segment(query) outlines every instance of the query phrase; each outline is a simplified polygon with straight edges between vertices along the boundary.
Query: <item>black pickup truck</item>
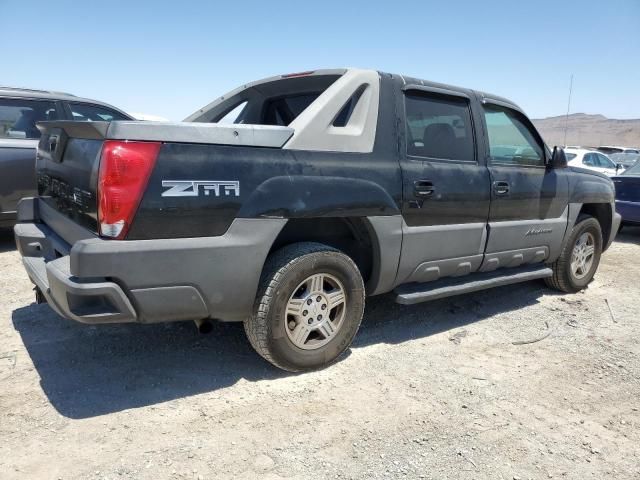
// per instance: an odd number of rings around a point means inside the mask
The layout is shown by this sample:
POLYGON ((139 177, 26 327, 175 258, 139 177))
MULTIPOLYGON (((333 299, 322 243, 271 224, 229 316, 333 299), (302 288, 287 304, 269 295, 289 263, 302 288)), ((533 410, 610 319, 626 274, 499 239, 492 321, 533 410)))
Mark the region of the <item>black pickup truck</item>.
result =
POLYGON ((562 149, 551 152, 522 110, 509 100, 485 93, 371 70, 337 69, 278 76, 242 86, 201 109, 181 123, 131 122, 42 122, 37 161, 38 197, 21 200, 15 232, 18 247, 37 295, 62 316, 84 323, 194 321, 204 330, 210 320, 243 321, 250 342, 260 355, 280 368, 292 371, 313 369, 335 361, 351 344, 363 316, 365 297, 394 291, 397 303, 410 304, 532 279, 545 279, 548 285, 565 292, 577 292, 591 282, 603 251, 611 244, 621 220, 614 207, 614 186, 610 179, 597 173, 568 166, 562 149))

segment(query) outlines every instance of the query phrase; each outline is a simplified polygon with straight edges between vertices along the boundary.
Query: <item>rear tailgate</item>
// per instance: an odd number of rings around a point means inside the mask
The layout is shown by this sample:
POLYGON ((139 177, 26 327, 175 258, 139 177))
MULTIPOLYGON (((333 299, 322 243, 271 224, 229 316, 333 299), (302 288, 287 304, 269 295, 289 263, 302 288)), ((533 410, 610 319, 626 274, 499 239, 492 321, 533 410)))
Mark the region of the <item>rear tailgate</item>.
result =
POLYGON ((97 185, 99 162, 102 144, 108 128, 109 122, 43 122, 37 125, 42 133, 36 158, 36 171, 39 197, 42 202, 92 232, 97 234, 97 185))
POLYGON ((105 140, 201 144, 251 146, 281 148, 293 134, 293 129, 287 127, 251 125, 224 125, 214 124, 125 121, 107 122, 85 122, 59 121, 55 122, 39 122, 38 127, 42 133, 36 161, 38 191, 41 201, 53 209, 94 233, 98 233, 98 214, 99 194, 98 187, 101 153, 105 140))

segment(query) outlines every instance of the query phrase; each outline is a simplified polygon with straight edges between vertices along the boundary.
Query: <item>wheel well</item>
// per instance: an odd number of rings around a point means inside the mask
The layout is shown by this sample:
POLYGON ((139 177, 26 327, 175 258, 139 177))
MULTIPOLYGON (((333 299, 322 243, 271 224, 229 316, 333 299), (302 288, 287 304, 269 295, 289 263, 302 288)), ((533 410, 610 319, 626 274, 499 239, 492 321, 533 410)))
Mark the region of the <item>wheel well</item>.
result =
POLYGON ((609 204, 599 203, 592 204, 583 204, 579 215, 589 215, 597 219, 601 227, 603 238, 603 245, 607 245, 611 234, 612 216, 611 208, 609 204))
POLYGON ((357 265, 366 284, 372 272, 374 255, 372 231, 365 219, 358 217, 353 218, 303 218, 289 219, 287 223, 273 243, 269 254, 287 245, 299 242, 307 242, 312 241, 328 245, 340 250, 350 257, 357 265))

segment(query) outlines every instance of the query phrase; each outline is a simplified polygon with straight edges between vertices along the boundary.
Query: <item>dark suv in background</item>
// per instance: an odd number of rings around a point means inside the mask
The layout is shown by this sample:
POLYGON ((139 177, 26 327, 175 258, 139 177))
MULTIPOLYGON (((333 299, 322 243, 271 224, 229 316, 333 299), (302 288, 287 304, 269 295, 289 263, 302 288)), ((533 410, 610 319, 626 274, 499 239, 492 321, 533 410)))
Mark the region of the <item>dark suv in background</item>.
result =
POLYGON ((50 120, 102 121, 127 120, 133 119, 130 115, 110 105, 64 93, 4 87, 0 87, 0 227, 12 226, 16 219, 16 204, 22 197, 33 196, 36 191, 35 166, 35 156, 40 134, 35 122, 50 120))

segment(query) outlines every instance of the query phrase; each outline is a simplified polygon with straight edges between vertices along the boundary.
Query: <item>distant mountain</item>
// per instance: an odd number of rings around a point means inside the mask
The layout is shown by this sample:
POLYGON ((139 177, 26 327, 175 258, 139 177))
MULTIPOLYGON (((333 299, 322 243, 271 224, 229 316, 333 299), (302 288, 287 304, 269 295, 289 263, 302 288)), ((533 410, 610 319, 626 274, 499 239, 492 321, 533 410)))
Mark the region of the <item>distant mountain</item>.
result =
POLYGON ((581 113, 568 115, 568 122, 565 115, 532 120, 534 124, 550 147, 564 144, 565 123, 567 127, 566 145, 590 146, 613 145, 640 147, 640 119, 628 119, 623 120, 606 118, 602 115, 593 115, 581 113))

